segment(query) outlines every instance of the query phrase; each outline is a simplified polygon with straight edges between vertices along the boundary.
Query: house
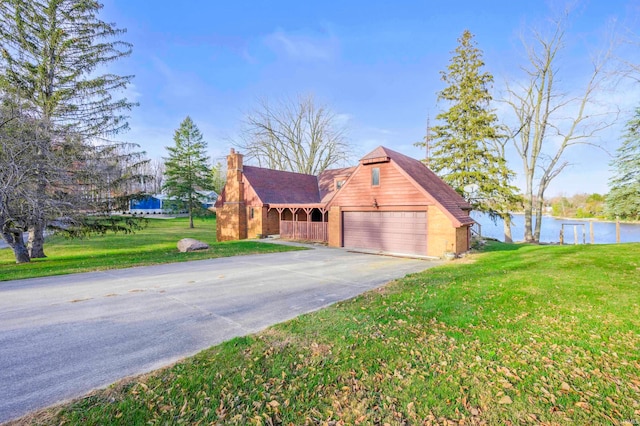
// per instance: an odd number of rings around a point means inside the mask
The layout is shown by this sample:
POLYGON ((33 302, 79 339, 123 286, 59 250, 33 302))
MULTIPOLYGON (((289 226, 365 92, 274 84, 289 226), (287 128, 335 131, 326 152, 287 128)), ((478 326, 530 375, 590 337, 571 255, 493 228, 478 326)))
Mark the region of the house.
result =
MULTIPOLYGON (((145 195, 140 198, 131 199, 129 203, 129 213, 138 214, 158 214, 175 212, 180 203, 164 194, 155 194, 153 195, 145 195)), ((212 209, 219 196, 214 190, 209 191, 200 190, 196 191, 199 195, 204 209, 212 209)))
POLYGON ((457 193, 419 161, 384 147, 379 147, 360 160, 356 167, 323 171, 319 176, 287 172, 243 165, 243 155, 232 150, 228 157, 227 180, 226 185, 216 204, 217 212, 217 235, 219 241, 235 240, 277 234, 284 238, 326 242, 330 246, 379 251, 393 253, 440 257, 446 252, 464 253, 469 249, 471 225, 475 222, 469 217, 470 205, 457 193))

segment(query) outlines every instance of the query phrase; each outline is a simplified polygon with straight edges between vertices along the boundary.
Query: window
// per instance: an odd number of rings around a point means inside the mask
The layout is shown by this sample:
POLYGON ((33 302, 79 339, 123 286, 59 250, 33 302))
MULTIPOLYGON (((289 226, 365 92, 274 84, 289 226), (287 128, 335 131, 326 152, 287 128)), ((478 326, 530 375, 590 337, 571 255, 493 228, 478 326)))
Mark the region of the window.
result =
POLYGON ((254 209, 252 206, 250 209, 250 219, 254 219, 254 209))
POLYGON ((345 182, 345 180, 336 180, 335 185, 336 183, 336 190, 340 189, 344 184, 345 182))
POLYGON ((372 186, 379 186, 380 182, 380 169, 376 167, 377 168, 372 168, 371 177, 371 182, 372 186))

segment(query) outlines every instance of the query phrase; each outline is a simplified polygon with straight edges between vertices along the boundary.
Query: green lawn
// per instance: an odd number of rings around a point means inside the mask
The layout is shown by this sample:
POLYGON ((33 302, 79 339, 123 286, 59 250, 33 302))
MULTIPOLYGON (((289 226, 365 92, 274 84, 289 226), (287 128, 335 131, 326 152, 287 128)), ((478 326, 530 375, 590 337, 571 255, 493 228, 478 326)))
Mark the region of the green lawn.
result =
POLYGON ((188 218, 164 219, 150 219, 146 228, 131 234, 109 234, 102 236, 94 236, 82 239, 69 239, 59 236, 54 236, 47 238, 45 247, 46 259, 34 259, 29 263, 17 265, 11 249, 0 249, 0 281, 110 269, 231 256, 258 253, 265 253, 291 250, 295 248, 271 244, 265 244, 253 241, 240 241, 216 243, 216 228, 215 217, 195 219, 195 229, 188 229, 188 218), (210 245, 210 250, 187 253, 178 252, 177 243, 180 239, 188 237, 204 241, 210 245))
POLYGON ((486 253, 407 277, 378 290, 271 328, 259 334, 231 340, 166 369, 122 382, 71 404, 34 416, 28 421, 45 424, 296 424, 391 424, 629 424, 640 422, 640 244, 581 246, 533 246, 492 243, 486 253))

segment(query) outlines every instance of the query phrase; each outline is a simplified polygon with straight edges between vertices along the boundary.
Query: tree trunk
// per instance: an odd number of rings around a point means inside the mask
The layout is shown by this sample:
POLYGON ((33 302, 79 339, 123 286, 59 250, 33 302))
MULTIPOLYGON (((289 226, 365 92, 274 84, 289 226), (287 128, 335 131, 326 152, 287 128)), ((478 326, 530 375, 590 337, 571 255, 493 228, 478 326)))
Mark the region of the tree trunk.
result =
POLYGON ((24 243, 22 231, 6 231, 2 233, 3 240, 12 248, 17 264, 30 262, 30 258, 29 253, 24 243))
POLYGON ((537 209, 536 210, 536 218, 535 229, 534 234, 535 242, 539 242, 540 241, 540 237, 542 221, 542 217, 544 201, 543 201, 542 197, 539 197, 537 202, 536 205, 537 209))
POLYGON ((29 235, 28 246, 30 258, 45 258, 46 256, 44 252, 44 220, 38 220, 35 224, 29 227, 29 235))
POLYGON ((528 199, 525 201, 524 210, 524 236, 525 242, 531 243, 535 241, 532 231, 533 227, 532 224, 533 208, 532 201, 528 199))
POLYGON ((507 243, 511 243, 513 242, 511 229, 511 216, 512 215, 508 214, 503 218, 504 230, 504 242, 507 243))
POLYGON ((44 251, 44 232, 46 225, 46 216, 43 210, 43 206, 47 199, 46 191, 47 187, 47 183, 44 179, 44 167, 41 161, 37 166, 39 170, 38 177, 38 182, 36 191, 35 206, 35 214, 34 223, 29 228, 28 248, 31 259, 38 258, 46 258, 44 251))
POLYGON ((194 228, 193 218, 192 209, 192 205, 190 201, 188 205, 188 210, 190 226, 188 227, 193 228, 194 228))
POLYGON ((26 263, 30 262, 30 258, 29 253, 22 239, 20 234, 20 238, 17 239, 17 243, 12 247, 14 252, 15 259, 18 264, 22 263, 26 263))
POLYGON ((533 197, 533 173, 534 167, 530 166, 526 158, 523 161, 523 166, 525 175, 526 183, 524 198, 524 240, 528 243, 534 242, 532 231, 533 228, 532 223, 533 197))

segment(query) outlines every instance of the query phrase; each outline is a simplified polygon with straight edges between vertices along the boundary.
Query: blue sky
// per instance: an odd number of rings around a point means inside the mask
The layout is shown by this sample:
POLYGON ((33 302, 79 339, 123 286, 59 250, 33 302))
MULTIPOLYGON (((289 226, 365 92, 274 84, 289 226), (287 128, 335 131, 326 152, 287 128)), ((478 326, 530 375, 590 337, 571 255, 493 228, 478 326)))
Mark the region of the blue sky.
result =
MULTIPOLYGON (((517 79, 519 68, 526 64, 519 35, 553 15, 554 2, 538 1, 349 1, 227 1, 199 0, 173 1, 105 0, 102 18, 128 30, 123 39, 133 43, 133 55, 112 65, 115 72, 136 75, 126 96, 141 103, 131 114, 129 132, 121 138, 138 143, 151 159, 167 155, 164 147, 172 144, 173 132, 189 114, 204 134, 213 160, 222 160, 237 136, 243 116, 261 97, 271 100, 311 93, 320 103, 328 104, 346 126, 355 153, 353 162, 380 144, 417 158, 424 158, 423 150, 412 145, 424 137, 427 115, 433 119, 446 105, 436 103, 437 92, 443 88, 439 72, 446 68, 463 30, 470 29, 484 55, 486 68, 495 78, 494 97, 499 98, 505 79, 517 79)), ((593 0, 576 3, 567 39, 566 61, 561 63, 562 82, 579 84, 588 68, 588 56, 583 43, 597 44, 598 36, 611 20, 637 34, 639 5, 633 0, 593 0)), ((607 153, 581 145, 566 153, 572 165, 551 184, 548 195, 606 191, 610 168, 607 153)), ((627 81, 605 96, 606 102, 613 102, 622 109, 620 122, 594 140, 613 152, 618 145, 619 132, 633 107, 640 106, 640 89, 627 81)), ((509 157, 511 167, 519 173, 520 163, 511 152, 509 157)))

